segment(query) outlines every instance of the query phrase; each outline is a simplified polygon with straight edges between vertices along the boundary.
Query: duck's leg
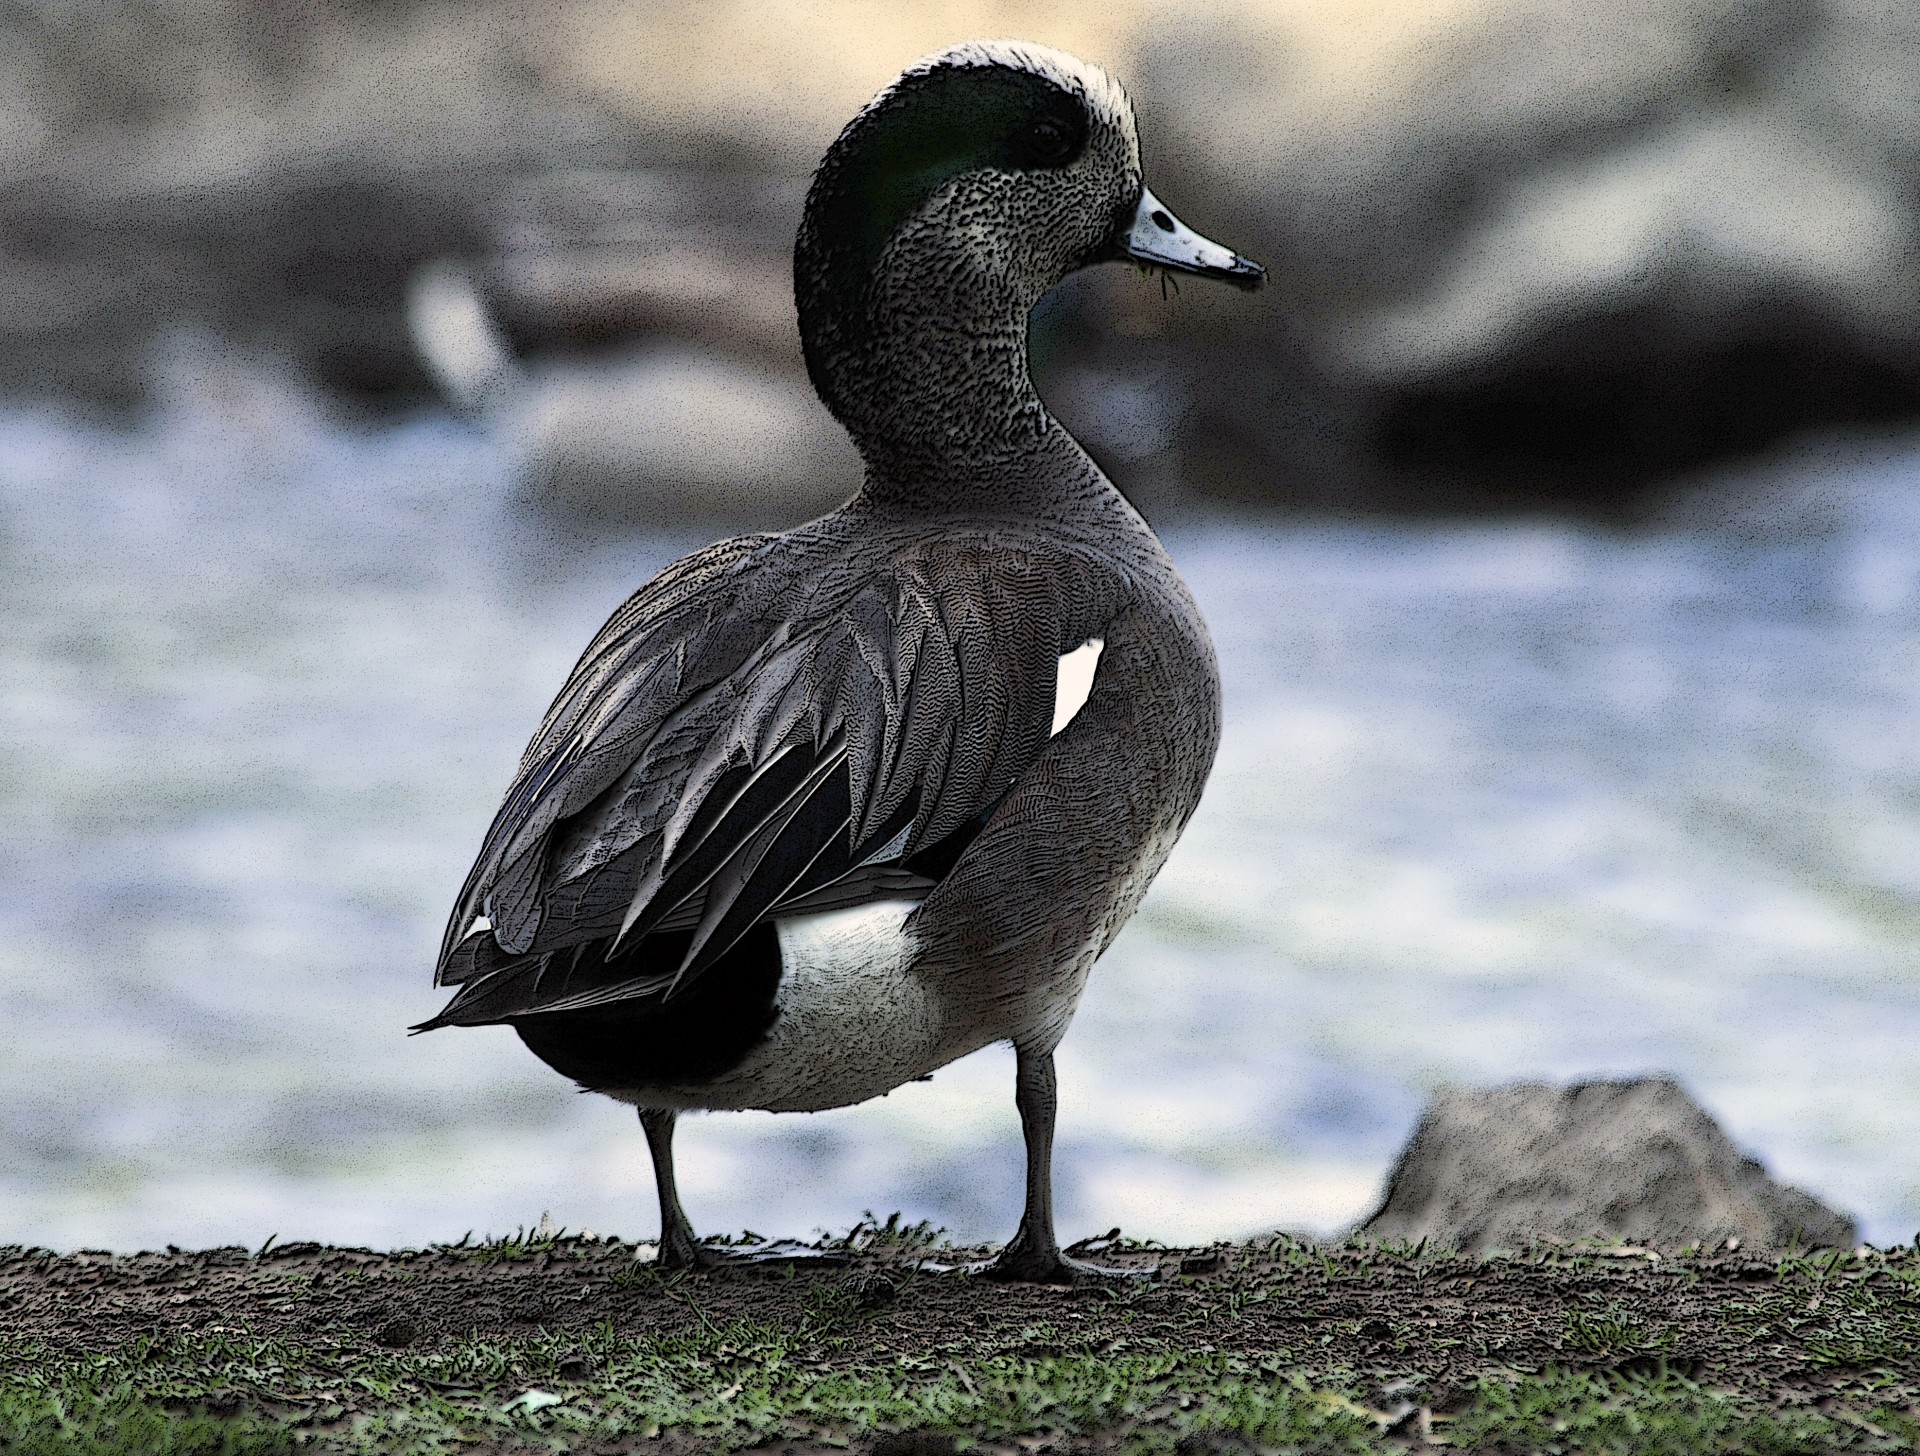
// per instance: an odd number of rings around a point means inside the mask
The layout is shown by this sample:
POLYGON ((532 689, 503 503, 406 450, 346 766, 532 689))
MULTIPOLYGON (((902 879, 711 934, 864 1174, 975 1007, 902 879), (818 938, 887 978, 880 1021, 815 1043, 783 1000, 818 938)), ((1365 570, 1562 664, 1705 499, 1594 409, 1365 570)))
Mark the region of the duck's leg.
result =
POLYGON ((671 1109, 641 1108, 639 1115, 647 1140, 654 1170, 660 1208, 660 1231, 657 1265, 664 1269, 690 1269, 702 1262, 700 1246, 689 1221, 678 1199, 673 1163, 672 1140, 677 1114, 671 1109))
POLYGON ((678 1199, 672 1153, 672 1138, 677 1115, 674 1110, 641 1108, 639 1112, 652 1159, 659 1198, 661 1231, 657 1267, 668 1270, 755 1264, 808 1262, 845 1263, 849 1257, 843 1250, 819 1248, 784 1239, 727 1248, 700 1243, 678 1199))
POLYGON ((1059 1248, 1054 1228, 1051 1165, 1057 1105, 1057 1084, 1052 1049, 1034 1050, 1016 1046, 1016 1105, 1020 1113, 1027 1156, 1026 1198, 1022 1220, 1014 1238, 994 1260, 977 1270, 982 1276, 999 1280, 1069 1285, 1092 1278, 1142 1277, 1144 1271, 1108 1269, 1068 1258, 1059 1248))

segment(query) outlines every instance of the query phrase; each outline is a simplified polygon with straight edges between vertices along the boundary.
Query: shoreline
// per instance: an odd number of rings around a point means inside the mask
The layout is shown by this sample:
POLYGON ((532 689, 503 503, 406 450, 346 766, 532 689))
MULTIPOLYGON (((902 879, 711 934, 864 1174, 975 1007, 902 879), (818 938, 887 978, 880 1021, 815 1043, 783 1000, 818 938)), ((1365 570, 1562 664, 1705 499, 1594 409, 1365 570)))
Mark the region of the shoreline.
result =
POLYGON ((119 1256, 0 1249, 0 1445, 15 1449, 393 1452, 563 1450, 582 1452, 853 1449, 878 1453, 1003 1450, 1385 1450, 1451 1443, 1456 1449, 1910 1450, 1920 1443, 1920 1247, 1758 1257, 1746 1251, 1666 1254, 1634 1245, 1549 1247, 1484 1256, 1282 1238, 1188 1250, 1095 1240, 1082 1256, 1162 1273, 1072 1289, 997 1284, 928 1269, 987 1253, 933 1243, 926 1230, 888 1221, 812 1247, 819 1261, 662 1274, 626 1243, 549 1234, 389 1254, 308 1244, 119 1256))

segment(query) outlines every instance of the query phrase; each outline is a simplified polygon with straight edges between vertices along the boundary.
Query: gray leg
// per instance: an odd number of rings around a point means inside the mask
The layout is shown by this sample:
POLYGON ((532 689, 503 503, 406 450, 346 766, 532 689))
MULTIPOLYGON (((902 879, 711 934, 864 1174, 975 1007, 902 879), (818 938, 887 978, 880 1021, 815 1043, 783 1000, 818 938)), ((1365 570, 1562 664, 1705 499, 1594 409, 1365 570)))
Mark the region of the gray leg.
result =
POLYGON ((995 1260, 978 1271, 986 1277, 1011 1281, 1066 1284, 1107 1272, 1064 1257, 1059 1248, 1054 1228, 1051 1171, 1052 1147, 1057 1105, 1057 1083, 1051 1049, 1038 1052, 1016 1047, 1016 1104, 1021 1117, 1027 1157, 1026 1196, 1022 1220, 1014 1238, 995 1260))
POLYGON ((639 1113, 652 1158, 660 1207, 659 1267, 666 1269, 694 1268, 700 1261, 700 1249, 692 1227, 678 1199, 672 1156, 672 1139, 677 1114, 673 1110, 642 1108, 639 1113))
POLYGON ((652 1157, 660 1206, 661 1229, 657 1267, 668 1270, 777 1263, 813 1262, 839 1264, 848 1262, 848 1255, 838 1250, 816 1248, 785 1239, 731 1248, 700 1244, 678 1199, 671 1146, 677 1113, 667 1109, 641 1109, 639 1113, 652 1157))

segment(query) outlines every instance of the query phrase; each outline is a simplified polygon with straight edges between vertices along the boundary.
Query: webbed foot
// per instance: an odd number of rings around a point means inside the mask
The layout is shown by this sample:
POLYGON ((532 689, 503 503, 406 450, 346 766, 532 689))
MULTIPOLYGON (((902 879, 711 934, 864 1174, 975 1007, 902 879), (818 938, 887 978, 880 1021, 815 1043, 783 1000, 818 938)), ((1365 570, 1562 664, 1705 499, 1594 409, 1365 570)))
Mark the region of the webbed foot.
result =
POLYGON ((695 1240, 689 1230, 682 1238, 663 1240, 656 1266, 663 1270, 718 1269, 781 1264, 806 1264, 818 1266, 839 1266, 851 1263, 851 1255, 842 1250, 820 1247, 790 1239, 776 1239, 737 1244, 695 1240))
POLYGON ((1159 1276, 1158 1266, 1132 1267, 1105 1266, 1070 1257, 1055 1248, 1039 1247, 1017 1238, 994 1259, 962 1267, 974 1276, 999 1282, 1033 1283, 1060 1286, 1073 1286, 1104 1283, 1117 1284, 1154 1282, 1159 1276))
POLYGON ((805 1243, 795 1239, 771 1239, 742 1244, 703 1243, 698 1247, 704 1267, 720 1267, 773 1264, 806 1264, 818 1266, 837 1266, 852 1263, 852 1257, 847 1251, 805 1243))

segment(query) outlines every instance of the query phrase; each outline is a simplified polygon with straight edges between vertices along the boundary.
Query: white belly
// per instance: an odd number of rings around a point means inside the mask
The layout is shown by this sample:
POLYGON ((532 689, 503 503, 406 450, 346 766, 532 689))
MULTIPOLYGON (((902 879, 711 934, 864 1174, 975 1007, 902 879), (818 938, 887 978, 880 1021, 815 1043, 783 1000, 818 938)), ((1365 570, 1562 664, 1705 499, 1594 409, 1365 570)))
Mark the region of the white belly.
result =
POLYGON ((711 1084, 668 1091, 658 1101, 677 1106, 721 1109, 818 1110, 855 1103, 885 1093, 985 1044, 957 1035, 942 998, 912 971, 917 946, 903 924, 918 902, 895 900, 775 922, 784 966, 769 1037, 736 1068, 711 1084))

